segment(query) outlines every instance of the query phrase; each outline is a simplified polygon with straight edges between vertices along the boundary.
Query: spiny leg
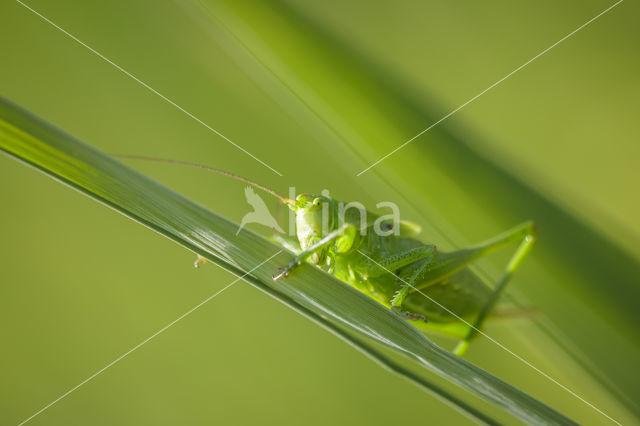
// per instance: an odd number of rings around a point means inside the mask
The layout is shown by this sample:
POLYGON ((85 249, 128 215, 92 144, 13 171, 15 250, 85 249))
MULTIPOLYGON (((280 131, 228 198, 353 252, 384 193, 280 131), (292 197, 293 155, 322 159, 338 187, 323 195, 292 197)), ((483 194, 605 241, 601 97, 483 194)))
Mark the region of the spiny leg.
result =
POLYGON ((353 225, 345 224, 338 229, 329 233, 329 234, 310 247, 302 251, 284 268, 278 268, 277 273, 273 275, 273 280, 276 281, 282 278, 286 278, 293 269, 300 264, 302 260, 315 253, 323 249, 327 245, 341 237, 346 237, 348 241, 344 241, 341 247, 345 249, 350 246, 353 242, 355 235, 352 231, 356 228, 353 225))
MULTIPOLYGON (((501 293, 506 286, 511 277, 531 249, 535 241, 535 232, 532 223, 527 223, 511 231, 511 235, 520 236, 520 244, 506 266, 494 289, 475 320, 464 339, 461 340, 453 351, 456 355, 461 356, 467 351, 471 341, 478 333, 485 320, 497 302, 501 293)), ((494 239, 487 242, 486 245, 496 244, 500 242, 500 239, 494 239)), ((510 240, 510 234, 505 234, 505 239, 510 240)))
POLYGON ((402 310, 401 306, 404 300, 411 290, 415 288, 414 285, 417 281, 426 271, 436 255, 437 251, 435 245, 424 245, 399 252, 376 261, 364 253, 360 252, 368 261, 364 267, 363 274, 369 277, 377 277, 381 275, 390 273, 393 274, 397 269, 405 268, 397 277, 401 282, 401 288, 394 296, 390 302, 392 310, 406 318, 415 320, 420 319, 426 322, 427 318, 424 315, 402 310))
POLYGON ((401 283, 401 287, 390 301, 392 310, 397 313, 408 319, 428 321, 425 315, 408 311, 402 309, 402 305, 411 290, 415 289, 414 285, 423 275, 428 270, 434 256, 433 252, 430 256, 419 260, 400 273, 398 277, 401 283))
POLYGON ((376 261, 370 258, 366 268, 365 274, 369 277, 376 277, 388 273, 392 273, 397 270, 420 260, 428 258, 433 258, 436 253, 436 247, 433 245, 426 245, 406 250, 386 257, 376 261))

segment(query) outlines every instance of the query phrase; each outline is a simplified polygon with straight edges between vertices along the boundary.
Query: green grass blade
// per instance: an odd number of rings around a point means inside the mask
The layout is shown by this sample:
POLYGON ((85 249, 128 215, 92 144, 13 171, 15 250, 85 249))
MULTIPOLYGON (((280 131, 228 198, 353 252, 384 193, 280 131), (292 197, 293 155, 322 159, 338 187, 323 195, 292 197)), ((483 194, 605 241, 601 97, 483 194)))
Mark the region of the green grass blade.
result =
POLYGON ((253 284, 268 294, 277 299, 292 309, 311 320, 335 335, 374 361, 387 370, 403 377, 410 381, 420 388, 438 398, 457 411, 478 424, 494 425, 501 424, 439 386, 417 375, 405 367, 386 356, 362 340, 311 311, 301 306, 292 300, 286 300, 273 289, 254 279, 250 278, 253 284))
MULTIPOLYGON (((0 147, 3 151, 128 216, 236 274, 251 270, 279 251, 279 247, 252 232, 245 231, 236 236, 237 225, 192 202, 56 128, 6 100, 0 100, 0 147)), ((286 280, 275 284, 271 277, 276 268, 291 260, 292 256, 284 251, 253 272, 251 281, 269 289, 273 296, 283 301, 291 300, 303 308, 331 322, 357 332, 417 361, 423 366, 527 423, 562 424, 574 424, 571 420, 536 399, 472 364, 438 347, 409 324, 372 300, 320 270, 305 264, 286 280)))

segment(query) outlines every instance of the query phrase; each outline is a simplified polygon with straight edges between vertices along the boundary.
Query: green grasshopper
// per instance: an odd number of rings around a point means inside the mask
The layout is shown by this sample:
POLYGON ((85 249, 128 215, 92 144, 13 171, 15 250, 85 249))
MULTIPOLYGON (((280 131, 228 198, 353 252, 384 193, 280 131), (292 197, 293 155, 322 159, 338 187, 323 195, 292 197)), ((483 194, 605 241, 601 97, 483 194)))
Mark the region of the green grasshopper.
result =
MULTIPOLYGON (((501 293, 514 272, 529 252, 536 239, 532 222, 526 222, 491 239, 464 249, 451 252, 440 251, 434 244, 425 244, 416 238, 420 228, 407 222, 383 223, 386 233, 371 232, 378 216, 368 211, 364 215, 353 209, 346 210, 341 217, 338 211, 338 202, 327 195, 315 194, 300 194, 293 200, 255 182, 231 173, 199 164, 151 157, 120 155, 120 157, 166 162, 201 168, 239 180, 278 198, 296 214, 296 238, 292 240, 279 237, 273 239, 295 254, 295 259, 274 273, 273 280, 285 279, 303 261, 319 267, 395 312, 419 328, 460 339, 453 352, 461 356, 467 351, 470 342, 479 332, 484 322, 492 311, 501 293), (490 290, 469 268, 471 262, 513 242, 519 244, 494 288, 490 290)), ((197 258, 196 267, 206 260, 197 258)))
POLYGON ((293 260, 274 274, 273 280, 285 278, 303 261, 316 265, 397 313, 421 328, 438 332, 461 339, 453 352, 462 356, 496 303, 501 292, 534 243, 535 235, 533 223, 526 222, 493 238, 468 248, 452 252, 440 252, 435 245, 426 244, 415 238, 417 227, 408 223, 390 224, 386 226, 400 226, 400 235, 361 231, 365 229, 371 230, 378 216, 368 211, 364 216, 353 210, 346 210, 343 222, 338 221, 337 202, 330 197, 317 194, 300 194, 293 200, 280 197, 295 213, 297 243, 278 238, 282 244, 297 255, 293 260), (511 243, 520 243, 494 289, 489 289, 467 268, 473 261, 511 243), (330 227, 324 233, 322 224, 328 211, 330 227))

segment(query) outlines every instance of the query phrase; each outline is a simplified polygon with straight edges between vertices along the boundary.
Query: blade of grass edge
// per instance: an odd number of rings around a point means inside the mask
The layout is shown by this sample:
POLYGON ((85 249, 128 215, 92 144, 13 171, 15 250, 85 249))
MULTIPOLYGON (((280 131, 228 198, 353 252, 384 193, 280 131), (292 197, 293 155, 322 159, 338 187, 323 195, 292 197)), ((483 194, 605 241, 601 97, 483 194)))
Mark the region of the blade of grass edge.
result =
MULTIPOLYGON (((122 213, 227 269, 239 272, 250 269, 280 248, 254 233, 245 230, 236 236, 237 225, 194 203, 36 117, 27 111, 0 97, 0 146, 1 150, 122 213)), ((419 362, 423 366, 527 423, 575 424, 572 420, 527 394, 474 365, 438 347, 408 323, 367 297, 329 275, 309 265, 303 265, 285 282, 276 284, 270 279, 274 269, 292 259, 291 254, 281 254, 252 273, 254 280, 270 290, 269 294, 282 301, 288 299, 320 317, 371 338, 392 349, 419 362)))
POLYGON ((386 370, 399 375, 467 417, 479 424, 496 425, 500 423, 435 384, 416 374, 383 354, 362 340, 295 302, 280 295, 254 278, 248 277, 250 283, 292 309, 314 322, 359 351, 386 370))

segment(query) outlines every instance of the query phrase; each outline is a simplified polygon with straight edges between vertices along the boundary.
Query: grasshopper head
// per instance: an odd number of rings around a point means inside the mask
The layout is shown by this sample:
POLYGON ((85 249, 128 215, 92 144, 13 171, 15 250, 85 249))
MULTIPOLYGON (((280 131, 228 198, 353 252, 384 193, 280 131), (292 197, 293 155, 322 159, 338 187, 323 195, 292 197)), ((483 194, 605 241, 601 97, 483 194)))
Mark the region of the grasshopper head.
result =
MULTIPOLYGON (((316 243, 333 230, 337 221, 337 209, 334 200, 327 196, 315 194, 300 194, 297 197, 293 208, 296 214, 296 233, 302 249, 306 249, 316 243)), ((312 255, 308 260, 312 263, 317 263, 321 260, 318 255, 316 259, 312 255)))

